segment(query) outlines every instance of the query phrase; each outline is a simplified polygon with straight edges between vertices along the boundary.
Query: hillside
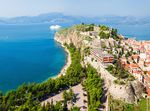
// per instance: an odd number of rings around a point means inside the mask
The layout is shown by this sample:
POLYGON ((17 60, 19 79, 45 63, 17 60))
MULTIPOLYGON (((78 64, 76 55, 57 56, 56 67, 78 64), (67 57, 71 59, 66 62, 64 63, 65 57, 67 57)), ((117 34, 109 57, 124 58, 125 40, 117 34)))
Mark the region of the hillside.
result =
MULTIPOLYGON (((115 75, 115 76, 110 72, 107 70, 107 66, 108 68, 110 64, 102 64, 99 62, 97 62, 97 59, 93 56, 92 55, 91 50, 96 49, 102 49, 103 52, 106 52, 114 55, 115 56, 116 56, 114 61, 118 61, 119 59, 117 54, 116 54, 112 51, 110 51, 110 48, 117 47, 119 47, 114 50, 120 50, 119 48, 120 46, 119 45, 117 46, 118 43, 125 40, 123 36, 117 34, 117 30, 116 29, 112 29, 106 26, 96 26, 93 24, 85 25, 87 24, 79 24, 81 25, 76 25, 70 28, 64 29, 57 32, 54 39, 62 44, 68 44, 73 43, 76 47, 80 48, 82 52, 81 52, 83 59, 83 65, 91 64, 94 68, 96 68, 100 75, 100 76, 104 81, 105 86, 107 90, 107 94, 111 96, 114 99, 120 100, 126 102, 126 103, 130 103, 132 104, 137 103, 138 100, 142 98, 143 89, 143 85, 137 80, 128 73, 130 72, 121 72, 120 75, 115 75)), ((114 62, 113 64, 115 65, 116 63, 114 62)))

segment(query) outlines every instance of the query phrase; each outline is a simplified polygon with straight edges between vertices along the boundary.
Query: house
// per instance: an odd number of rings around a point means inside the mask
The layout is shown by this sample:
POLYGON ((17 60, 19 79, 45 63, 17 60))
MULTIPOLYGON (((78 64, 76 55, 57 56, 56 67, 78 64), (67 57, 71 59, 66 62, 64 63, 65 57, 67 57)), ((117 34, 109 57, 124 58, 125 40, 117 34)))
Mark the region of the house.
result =
POLYGON ((141 57, 137 54, 133 55, 132 54, 132 58, 137 64, 138 62, 140 58, 141 57))
POLYGON ((140 53, 139 57, 140 55, 140 59, 145 60, 146 58, 146 53, 140 53))
POLYGON ((150 87, 146 87, 147 96, 150 97, 150 87))
POLYGON ((144 53, 146 53, 146 57, 150 58, 150 50, 148 50, 144 53))
POLYGON ((138 53, 136 54, 140 54, 140 48, 138 47, 133 47, 133 52, 138 53))
POLYGON ((114 59, 114 57, 110 54, 101 54, 101 61, 105 63, 113 63, 114 59))
POLYGON ((120 58, 120 62, 123 68, 124 66, 125 68, 125 66, 127 63, 127 59, 125 58, 120 58))
POLYGON ((146 58, 145 62, 144 63, 145 66, 150 66, 150 58, 146 58))
POLYGON ((150 71, 148 72, 147 73, 144 77, 144 85, 146 88, 147 95, 150 97, 150 71))
POLYGON ((143 44, 140 48, 140 52, 145 52, 145 48, 143 44))
POLYGON ((91 54, 95 57, 97 61, 104 63, 113 63, 114 59, 114 57, 110 54, 105 53, 99 49, 96 48, 91 50, 91 54))
POLYGON ((141 71, 138 64, 131 63, 130 65, 129 63, 129 72, 133 74, 135 73, 136 74, 141 73, 141 71))
POLYGON ((132 75, 133 73, 133 76, 139 80, 139 81, 143 83, 144 81, 143 72, 140 68, 138 64, 131 63, 130 65, 129 63, 128 70, 132 75))
POLYGON ((133 63, 133 60, 131 56, 128 57, 128 62, 131 63, 133 63))

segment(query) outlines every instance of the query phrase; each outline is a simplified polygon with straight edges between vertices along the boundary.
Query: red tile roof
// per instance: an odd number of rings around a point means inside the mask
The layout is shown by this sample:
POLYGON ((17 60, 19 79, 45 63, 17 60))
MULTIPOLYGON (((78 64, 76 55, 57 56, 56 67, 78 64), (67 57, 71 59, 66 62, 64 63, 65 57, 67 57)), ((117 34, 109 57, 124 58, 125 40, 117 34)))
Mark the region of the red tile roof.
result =
POLYGON ((128 65, 130 66, 128 67, 133 68, 139 68, 138 64, 135 64, 133 63, 128 65))
POLYGON ((131 56, 135 59, 139 58, 139 55, 136 54, 131 56))
POLYGON ((146 88, 147 95, 150 96, 150 88, 146 88))
POLYGON ((150 71, 149 72, 148 70, 147 75, 150 76, 150 71))
POLYGON ((147 82, 150 82, 150 78, 148 76, 144 76, 144 80, 147 82))

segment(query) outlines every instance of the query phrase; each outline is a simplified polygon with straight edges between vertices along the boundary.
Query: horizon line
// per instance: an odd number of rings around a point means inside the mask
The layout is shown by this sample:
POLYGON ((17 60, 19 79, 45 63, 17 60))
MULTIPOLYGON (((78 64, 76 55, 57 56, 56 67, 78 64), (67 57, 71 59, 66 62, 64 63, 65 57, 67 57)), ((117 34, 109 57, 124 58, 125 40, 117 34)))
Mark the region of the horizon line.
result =
POLYGON ((111 15, 113 14, 107 15, 100 15, 94 16, 80 15, 76 15, 68 14, 61 12, 48 12, 46 13, 42 13, 34 15, 23 15, 13 16, 7 17, 9 16, 5 17, 7 16, 0 16, 0 19, 9 19, 23 17, 36 17, 48 14, 50 15, 51 14, 60 14, 66 16, 79 17, 86 17, 90 18, 103 17, 134 17, 139 18, 150 17, 150 15, 143 16, 139 16, 125 15, 111 15))

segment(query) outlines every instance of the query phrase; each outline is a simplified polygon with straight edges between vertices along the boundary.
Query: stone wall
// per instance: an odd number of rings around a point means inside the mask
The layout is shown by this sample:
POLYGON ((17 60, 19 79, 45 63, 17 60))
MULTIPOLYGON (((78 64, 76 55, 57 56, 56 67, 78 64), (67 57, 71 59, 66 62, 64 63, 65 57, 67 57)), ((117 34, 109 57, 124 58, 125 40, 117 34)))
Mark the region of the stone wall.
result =
POLYGON ((106 88, 107 86, 108 94, 109 94, 115 99, 119 99, 128 103, 134 103, 138 100, 137 99, 141 98, 141 96, 143 92, 143 87, 141 83, 137 81, 128 82, 126 85, 121 85, 114 83, 114 80, 118 79, 117 78, 113 76, 104 68, 102 64, 95 61, 91 61, 91 57, 92 58, 90 55, 89 57, 87 57, 83 60, 85 60, 85 63, 89 63, 95 68, 96 68, 101 77, 104 81, 106 88))

